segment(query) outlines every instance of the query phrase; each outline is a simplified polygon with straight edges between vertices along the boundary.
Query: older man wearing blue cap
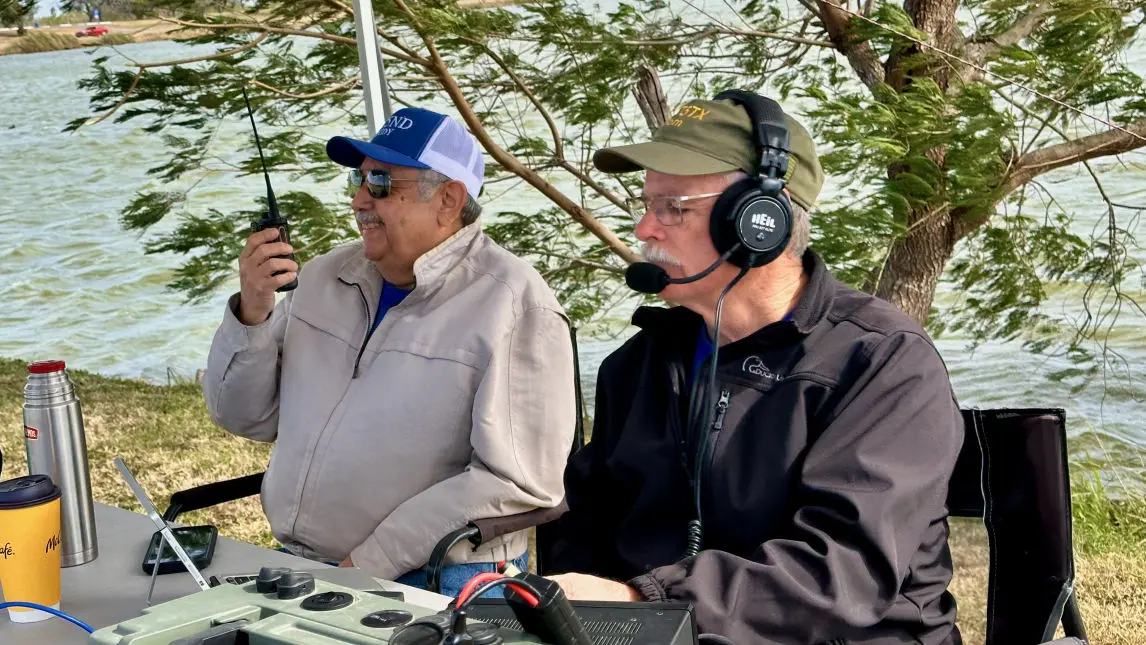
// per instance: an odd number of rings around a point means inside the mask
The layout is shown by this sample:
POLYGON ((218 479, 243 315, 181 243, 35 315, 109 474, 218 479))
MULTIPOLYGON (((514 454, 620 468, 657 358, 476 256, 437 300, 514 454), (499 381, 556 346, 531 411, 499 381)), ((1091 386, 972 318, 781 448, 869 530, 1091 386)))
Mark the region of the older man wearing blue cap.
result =
MULTIPOLYGON (((241 289, 230 298, 212 345, 203 386, 208 406, 217 424, 238 435, 275 444, 263 485, 262 504, 276 538, 295 555, 360 567, 374 576, 423 587, 422 569, 438 539, 474 520, 557 506, 563 498, 562 476, 575 424, 573 358, 567 316, 537 271, 484 236, 478 221, 485 164, 476 140, 454 118, 414 107, 394 113, 370 142, 335 136, 326 144, 329 158, 349 169, 351 184, 357 188, 352 205, 362 237, 298 267, 284 256, 292 250, 273 229, 252 234, 239 258, 241 289), (298 286, 276 304, 275 290, 298 277, 298 286)), ((526 567, 527 533, 519 532, 486 542, 477 549, 464 542, 449 552, 442 578, 442 593, 456 594, 468 579, 504 560, 526 567)))

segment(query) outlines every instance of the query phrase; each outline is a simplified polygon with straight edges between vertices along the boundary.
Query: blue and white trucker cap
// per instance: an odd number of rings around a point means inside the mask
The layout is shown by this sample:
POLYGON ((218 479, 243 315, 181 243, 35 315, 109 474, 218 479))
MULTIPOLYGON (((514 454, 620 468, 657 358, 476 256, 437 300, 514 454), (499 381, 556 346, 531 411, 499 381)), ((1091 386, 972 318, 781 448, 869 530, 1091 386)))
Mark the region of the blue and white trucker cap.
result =
POLYGON ((391 165, 434 170, 465 185, 470 196, 476 200, 480 194, 484 179, 484 160, 476 139, 459 123, 449 116, 420 108, 404 108, 392 114, 369 142, 340 136, 332 137, 325 146, 328 156, 339 165, 358 168, 366 157, 391 165))

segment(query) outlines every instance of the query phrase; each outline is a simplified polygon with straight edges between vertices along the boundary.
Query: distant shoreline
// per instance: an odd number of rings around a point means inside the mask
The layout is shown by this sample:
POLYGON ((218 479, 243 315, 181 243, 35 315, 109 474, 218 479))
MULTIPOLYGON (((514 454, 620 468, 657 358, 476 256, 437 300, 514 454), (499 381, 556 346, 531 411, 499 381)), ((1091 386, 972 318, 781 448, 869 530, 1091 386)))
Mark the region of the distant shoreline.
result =
MULTIPOLYGON (((196 37, 204 33, 199 30, 184 30, 178 35, 171 35, 175 31, 185 28, 156 18, 130 21, 106 22, 81 22, 64 25, 34 27, 25 26, 25 36, 16 36, 16 29, 0 30, 0 56, 42 53, 100 46, 106 44, 130 44, 148 42, 183 40, 196 37), (57 34, 52 38, 52 42, 31 51, 12 51, 18 42, 34 34, 57 34), (106 26, 114 40, 109 43, 103 41, 103 37, 76 37, 75 32, 92 25, 106 26), (130 42, 123 36, 131 37, 130 42)), ((526 3, 522 0, 458 0, 459 7, 499 7, 526 3)))
POLYGON ((131 21, 76 23, 56 26, 26 27, 24 36, 17 36, 15 30, 0 32, 0 56, 41 53, 99 46, 103 44, 103 37, 75 37, 75 32, 93 25, 105 26, 109 29, 108 35, 116 38, 116 44, 123 44, 185 39, 195 37, 197 32, 186 31, 175 37, 170 33, 182 27, 157 19, 131 21), (52 41, 49 46, 33 51, 12 51, 21 42, 36 34, 52 34, 52 41))

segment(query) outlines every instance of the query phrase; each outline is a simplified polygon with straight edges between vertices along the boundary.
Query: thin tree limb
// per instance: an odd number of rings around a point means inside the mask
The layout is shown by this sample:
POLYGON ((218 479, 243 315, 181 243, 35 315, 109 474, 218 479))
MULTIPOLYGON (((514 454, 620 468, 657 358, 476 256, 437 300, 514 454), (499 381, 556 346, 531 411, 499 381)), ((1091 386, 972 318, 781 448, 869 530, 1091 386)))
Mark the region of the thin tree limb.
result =
POLYGON ((1053 9, 1053 3, 1046 2, 1036 6, 1033 10, 1019 18, 1006 30, 996 35, 982 34, 976 33, 967 39, 968 52, 971 56, 971 60, 981 64, 986 59, 1004 48, 1016 45, 1039 29, 1046 21, 1053 9))
POLYGON ((844 54, 859 78, 870 90, 884 81, 885 71, 876 54, 867 42, 857 42, 849 33, 848 24, 850 20, 847 14, 839 9, 839 0, 820 0, 822 20, 834 48, 844 54))
POLYGON ((564 210, 624 260, 629 263, 638 261, 638 255, 630 248, 610 229, 602 224, 590 213, 546 181, 538 174, 522 164, 519 160, 496 143, 478 120, 471 106, 444 62, 432 38, 428 36, 414 13, 403 0, 394 0, 396 6, 409 17, 411 23, 429 51, 432 68, 439 78, 443 87, 471 131, 495 161, 536 188, 556 205, 564 210))
POLYGON ((349 5, 343 3, 338 0, 322 0, 324 4, 332 8, 352 16, 353 14, 353 8, 349 5))
MULTIPOLYGON (((992 57, 1005 48, 1016 45, 1039 29, 1046 21, 1053 10, 1053 3, 1046 2, 1036 6, 1031 12, 1024 15, 1009 28, 996 36, 975 34, 967 40, 967 47, 968 59, 977 65, 983 65, 992 57)), ((975 82, 983 79, 984 74, 978 70, 973 68, 967 73, 966 82, 975 82)))
POLYGON ((539 112, 545 121, 552 135, 554 146, 554 153, 558 160, 564 160, 564 148, 561 135, 557 126, 548 110, 543 106, 523 80, 510 68, 503 58, 484 43, 468 37, 461 37, 462 42, 467 42, 479 48, 497 64, 511 79, 531 103, 539 112))
MULTIPOLYGON (((415 51, 404 44, 398 38, 391 35, 376 24, 376 33, 412 58, 423 60, 415 51)), ((322 0, 324 4, 345 14, 353 17, 354 13, 352 7, 343 3, 338 0, 322 0)))
POLYGON ((564 169, 581 181, 583 185, 589 185, 606 199, 623 210, 627 208, 624 201, 614 193, 603 186, 575 165, 567 160, 565 156, 562 138, 558 128, 550 113, 541 103, 527 85, 509 66, 502 57, 485 44, 471 38, 462 38, 462 40, 482 49, 509 76, 519 89, 540 113, 550 130, 554 143, 554 154, 558 166, 564 169))
MULTIPOLYGON (((583 45, 621 44, 631 46, 681 46, 693 43, 718 34, 777 40, 793 43, 830 48, 834 46, 831 41, 817 40, 774 32, 735 28, 724 25, 711 25, 701 30, 671 38, 636 39, 592 40, 570 40, 570 44, 583 45)), ((528 39, 512 39, 525 42, 535 42, 528 39)))
POLYGON ((145 70, 151 68, 170 66, 223 58, 257 47, 268 35, 262 34, 251 42, 239 47, 209 55, 172 61, 167 61, 159 63, 133 63, 138 68, 131 84, 118 103, 103 115, 85 122, 84 126, 96 125, 110 117, 125 105, 137 86, 145 70))
POLYGON ((1018 186, 1034 177, 1061 167, 1100 157, 1121 154, 1146 146, 1146 119, 1127 126, 1124 131, 1111 130, 1066 141, 1039 149, 1020 156, 1011 174, 1003 185, 1004 194, 1008 194, 1018 186))
POLYGON ((131 84, 121 99, 120 102, 103 115, 97 118, 85 122, 83 126, 95 125, 107 119, 120 109, 127 101, 138 84, 144 71, 141 66, 137 71, 135 76, 131 84))
POLYGON ((224 58, 256 47, 260 44, 267 38, 267 34, 261 34, 250 42, 244 45, 217 53, 195 57, 176 60, 152 63, 134 63, 141 70, 151 68, 174 66, 224 58))
MULTIPOLYGON (((249 31, 255 31, 285 35, 293 35, 318 39, 357 47, 356 39, 344 36, 300 29, 277 27, 255 23, 221 23, 215 24, 191 22, 173 18, 160 18, 160 20, 183 26, 200 29, 217 30, 227 29, 249 31)), ((414 64, 425 66, 429 66, 429 62, 424 59, 411 57, 401 52, 380 47, 381 52, 389 56, 414 64)))
POLYGON ((638 80, 633 92, 638 104, 651 133, 667 122, 671 109, 662 87, 656 70, 646 64, 641 64, 638 68, 638 80))
MULTIPOLYGON (((1036 177, 1059 168, 1097 158, 1121 154, 1146 146, 1146 119, 1127 126, 1124 130, 1111 130, 1066 141, 1024 154, 1017 159, 999 189, 996 204, 1015 190, 1036 177)), ((955 234, 957 240, 985 223, 993 209, 985 209, 983 213, 973 218, 955 216, 956 226, 955 234)))
POLYGON ((311 99, 336 93, 353 87, 361 81, 358 77, 354 77, 328 86, 324 89, 309 93, 303 94, 297 94, 289 92, 262 82, 256 79, 252 79, 252 84, 268 90, 275 94, 288 98, 302 100, 311 99))

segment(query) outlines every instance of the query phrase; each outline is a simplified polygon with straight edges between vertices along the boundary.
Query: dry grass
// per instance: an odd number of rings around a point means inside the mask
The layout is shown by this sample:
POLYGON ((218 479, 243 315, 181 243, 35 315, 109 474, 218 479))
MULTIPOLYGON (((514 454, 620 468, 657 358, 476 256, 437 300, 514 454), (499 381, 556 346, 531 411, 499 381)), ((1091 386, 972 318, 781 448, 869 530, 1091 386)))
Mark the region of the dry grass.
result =
MULTIPOLYGON (((114 456, 122 456, 161 508, 175 490, 264 470, 269 454, 269 446, 237 438, 214 426, 208 417, 199 387, 189 384, 157 386, 72 372, 83 404, 95 496, 98 501, 135 510, 141 510, 111 464, 114 456)), ((1092 644, 1099 645, 1146 645, 1146 551, 1142 537, 1146 528, 1137 523, 1143 506, 1118 506, 1093 495, 1093 489, 1083 489, 1075 499, 1078 587, 1081 609, 1092 644), (1105 527, 1099 518, 1111 518, 1105 527)), ((952 519, 952 545, 956 572, 952 587, 959 604, 959 624, 968 645, 982 645, 984 633, 988 558, 985 534, 980 522, 952 519)), ((276 544, 255 497, 180 517, 182 522, 215 524, 225 536, 265 546, 276 544)), ((25 371, 23 362, 0 359, 0 427, 19 428, 25 371)), ((4 479, 27 473, 21 436, 15 431, 0 433, 0 448, 5 453, 4 479)))
MULTIPOLYGON (((1081 612, 1090 642, 1096 645, 1143 645, 1146 641, 1146 554, 1140 550, 1136 552, 1101 551, 1076 553, 1077 591, 1081 612)), ((983 644, 986 620, 986 594, 989 562, 986 533, 981 523, 973 520, 958 518, 951 520, 952 532, 951 542, 955 567, 955 574, 951 588, 958 602, 958 624, 967 645, 983 644)))
MULTIPOLYGON (((85 45, 71 33, 29 31, 26 35, 12 39, 5 49, 0 49, 3 53, 14 54, 26 54, 79 48, 85 45)), ((0 42, 0 48, 4 43, 0 42)))

